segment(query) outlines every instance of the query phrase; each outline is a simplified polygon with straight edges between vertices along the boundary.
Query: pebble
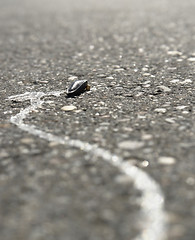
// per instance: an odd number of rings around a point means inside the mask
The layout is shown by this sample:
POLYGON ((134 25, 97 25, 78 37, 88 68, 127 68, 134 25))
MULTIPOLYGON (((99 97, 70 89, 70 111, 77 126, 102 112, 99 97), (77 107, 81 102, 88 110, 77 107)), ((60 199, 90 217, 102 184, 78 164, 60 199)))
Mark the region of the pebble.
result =
POLYGON ((150 73, 143 73, 143 76, 150 76, 150 73))
POLYGON ((181 56, 183 54, 181 52, 177 51, 168 51, 168 53, 167 51, 168 55, 175 56, 181 56))
POLYGON ((50 142, 49 145, 50 147, 54 147, 59 145, 59 143, 57 142, 50 142))
POLYGON ((146 116, 142 115, 138 115, 137 118, 140 119, 146 119, 146 116))
POLYGON ((179 83, 181 81, 178 79, 172 79, 174 80, 170 80, 170 83, 176 84, 174 83, 179 83))
POLYGON ((89 48, 89 50, 93 50, 94 49, 94 45, 90 45, 89 48))
POLYGON ((164 108, 165 106, 165 108, 170 106, 171 104, 171 102, 166 102, 166 103, 162 105, 164 108))
POLYGON ((186 183, 191 186, 195 185, 195 178, 191 177, 189 177, 186 179, 186 183))
POLYGON ((119 69, 115 69, 114 71, 119 72, 126 70, 122 68, 117 68, 119 69))
POLYGON ((104 74, 98 74, 97 77, 102 78, 106 78, 106 75, 104 74))
POLYGON ((133 128, 129 127, 125 127, 124 126, 123 131, 128 132, 132 132, 133 130, 133 128))
POLYGON ((195 61, 195 57, 191 57, 187 59, 189 60, 187 61, 194 62, 195 61))
POLYGON ((41 59, 40 62, 42 64, 46 64, 47 63, 47 59, 41 59))
POLYGON ((175 123, 175 120, 171 118, 166 118, 165 121, 169 123, 175 123))
POLYGON ((157 88, 164 92, 171 92, 171 89, 168 87, 163 85, 159 85, 158 87, 157 85, 157 88))
POLYGON ((148 80, 144 82, 143 81, 143 85, 146 85, 152 83, 150 82, 152 81, 148 80))
POLYGON ((109 76, 105 78, 109 80, 114 80, 114 77, 110 76, 109 76))
POLYGON ((148 69, 147 67, 143 67, 142 70, 143 71, 145 72, 149 70, 148 69))
POLYGON ((146 134, 142 135, 142 140, 150 140, 154 137, 150 134, 146 134))
POLYGON ((61 110, 66 111, 72 111, 77 109, 77 107, 72 105, 68 105, 70 106, 63 106, 61 109, 61 110))
POLYGON ((159 164, 164 165, 172 165, 176 163, 176 159, 172 157, 162 156, 163 157, 159 157, 158 162, 159 164))
POLYGON ((149 166, 149 162, 146 160, 145 160, 140 163, 140 167, 141 167, 145 168, 149 166))
POLYGON ((113 68, 116 69, 118 69, 122 67, 119 65, 113 65, 113 68))
POLYGON ((144 146, 144 142, 139 141, 135 141, 127 140, 128 141, 124 141, 120 142, 118 146, 119 146, 119 148, 127 150, 132 150, 142 148, 144 146))
POLYGON ((169 70, 173 72, 178 69, 176 68, 178 67, 168 67, 167 70, 169 70))
POLYGON ((71 76, 67 79, 70 81, 73 81, 78 80, 78 77, 76 76, 71 76))
POLYGON ((192 80, 191 79, 187 79, 179 83, 182 84, 188 84, 192 83, 192 80))
POLYGON ((181 126, 177 129, 180 131, 185 131, 186 130, 186 126, 181 126))
POLYGON ((136 94, 135 97, 139 97, 143 95, 145 93, 142 92, 140 92, 136 94))
POLYGON ((75 110, 75 113, 79 113, 83 111, 80 109, 79 110, 75 110))
POLYGON ((149 84, 147 84, 142 87, 147 88, 148 88, 152 85, 149 84))
POLYGON ((189 114, 189 111, 182 111, 182 114, 189 114))
POLYGON ((143 53, 144 51, 144 49, 143 48, 139 48, 138 51, 139 53, 143 53))
POLYGON ((17 82, 18 85, 23 85, 25 84, 21 81, 17 82))
POLYGON ((182 110, 188 107, 186 106, 183 105, 175 107, 177 110, 182 110))
POLYGON ((24 138, 19 141, 24 144, 29 144, 34 142, 34 139, 30 138, 24 138))
POLYGON ((166 113, 168 111, 164 108, 157 108, 153 111, 160 113, 166 113))

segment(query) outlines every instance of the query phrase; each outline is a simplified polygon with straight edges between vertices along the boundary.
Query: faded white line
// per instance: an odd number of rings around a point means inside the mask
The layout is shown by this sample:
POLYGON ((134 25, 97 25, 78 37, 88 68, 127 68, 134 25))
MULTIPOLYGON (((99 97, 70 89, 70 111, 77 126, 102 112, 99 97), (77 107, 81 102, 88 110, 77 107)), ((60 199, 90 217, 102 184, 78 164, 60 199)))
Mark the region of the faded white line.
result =
POLYGON ((21 129, 29 133, 37 136, 48 141, 56 142, 62 144, 81 149, 86 152, 99 157, 116 167, 122 172, 128 176, 133 180, 135 188, 142 192, 142 196, 140 204, 141 208, 141 212, 140 216, 143 220, 142 225, 144 221, 144 225, 142 227, 142 232, 133 240, 164 240, 166 236, 166 216, 164 210, 164 197, 159 185, 146 173, 140 169, 134 166, 127 162, 124 162, 122 158, 118 156, 113 154, 106 150, 98 147, 97 145, 93 145, 89 143, 78 140, 71 139, 67 136, 64 137, 56 136, 50 133, 45 132, 39 129, 34 125, 29 125, 24 123, 24 119, 26 118, 29 113, 40 107, 44 102, 43 97, 51 95, 59 97, 62 91, 54 91, 46 93, 40 92, 28 92, 24 94, 13 96, 8 99, 13 100, 21 101, 30 100, 30 106, 22 110, 16 115, 11 117, 10 121, 21 129))

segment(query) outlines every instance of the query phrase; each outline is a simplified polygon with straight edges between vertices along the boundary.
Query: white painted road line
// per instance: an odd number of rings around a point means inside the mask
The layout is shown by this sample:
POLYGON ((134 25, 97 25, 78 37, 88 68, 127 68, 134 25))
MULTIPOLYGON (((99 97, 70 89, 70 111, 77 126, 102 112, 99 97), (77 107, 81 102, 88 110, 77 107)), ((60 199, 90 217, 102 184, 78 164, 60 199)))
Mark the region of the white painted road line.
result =
POLYGON ((8 99, 13 100, 21 101, 30 100, 30 106, 22 110, 16 115, 11 117, 10 121, 21 129, 31 134, 39 137, 48 141, 57 142, 57 143, 74 147, 81 149, 84 151, 93 155, 101 157, 103 160, 108 162, 112 165, 116 167, 122 172, 133 180, 134 184, 134 187, 142 192, 142 196, 140 205, 141 207, 141 212, 140 214, 141 222, 144 223, 142 231, 134 240, 164 240, 166 237, 166 233, 167 229, 166 224, 166 216, 164 210, 164 197, 160 187, 149 175, 140 169, 134 166, 129 163, 123 161, 123 159, 118 156, 114 155, 108 151, 97 146, 89 143, 78 140, 72 140, 67 136, 62 137, 51 134, 39 129, 34 125, 29 125, 24 123, 24 119, 26 118, 29 113, 40 107, 44 102, 43 97, 51 95, 59 97, 62 91, 55 91, 46 93, 40 92, 28 92, 20 95, 12 96, 8 99))

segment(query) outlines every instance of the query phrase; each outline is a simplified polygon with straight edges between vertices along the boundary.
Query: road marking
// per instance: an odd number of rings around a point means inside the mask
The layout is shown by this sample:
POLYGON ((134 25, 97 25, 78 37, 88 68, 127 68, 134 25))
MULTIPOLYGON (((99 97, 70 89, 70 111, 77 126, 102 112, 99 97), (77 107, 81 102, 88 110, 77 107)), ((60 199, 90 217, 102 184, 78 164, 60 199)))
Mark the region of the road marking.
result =
POLYGON ((141 210, 140 218, 142 218, 144 224, 142 228, 142 232, 136 237, 132 240, 164 240, 166 236, 166 216, 164 210, 164 197, 160 187, 149 175, 140 169, 134 166, 127 162, 124 162, 122 158, 116 155, 115 155, 104 149, 92 144, 78 140, 71 139, 67 136, 62 137, 53 135, 53 134, 45 132, 39 129, 34 125, 29 125, 24 123, 24 120, 27 116, 30 113, 41 106, 44 102, 43 97, 52 95, 58 97, 65 91, 53 91, 48 93, 38 92, 27 92, 23 94, 9 97, 10 100, 25 101, 30 99, 30 106, 24 109, 20 110, 20 112, 14 116, 11 117, 10 122, 14 124, 22 130, 46 140, 69 146, 78 148, 84 151, 93 155, 101 157, 104 161, 108 162, 133 180, 134 184, 134 187, 142 192, 142 196, 140 204, 141 210))

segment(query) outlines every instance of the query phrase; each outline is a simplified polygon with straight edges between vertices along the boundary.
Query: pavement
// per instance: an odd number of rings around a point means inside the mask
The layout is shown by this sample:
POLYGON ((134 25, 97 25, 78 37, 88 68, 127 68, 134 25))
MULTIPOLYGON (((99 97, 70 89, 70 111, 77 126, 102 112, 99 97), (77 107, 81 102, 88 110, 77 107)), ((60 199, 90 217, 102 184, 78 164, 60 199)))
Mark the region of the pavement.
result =
POLYGON ((1 103, 0 120, 0 239, 5 240, 163 240, 195 240, 195 98, 194 92, 195 82, 194 74, 195 60, 195 2, 191 0, 182 1, 178 0, 139 0, 103 1, 87 0, 79 1, 73 0, 39 1, 9 0, 0 2, 0 97, 1 103), (75 79, 87 79, 91 89, 76 97, 67 98, 66 89, 75 79))

